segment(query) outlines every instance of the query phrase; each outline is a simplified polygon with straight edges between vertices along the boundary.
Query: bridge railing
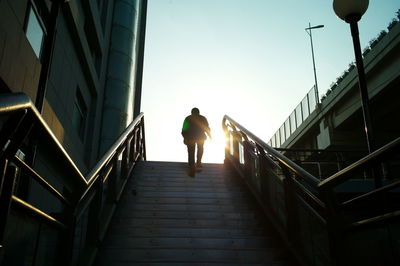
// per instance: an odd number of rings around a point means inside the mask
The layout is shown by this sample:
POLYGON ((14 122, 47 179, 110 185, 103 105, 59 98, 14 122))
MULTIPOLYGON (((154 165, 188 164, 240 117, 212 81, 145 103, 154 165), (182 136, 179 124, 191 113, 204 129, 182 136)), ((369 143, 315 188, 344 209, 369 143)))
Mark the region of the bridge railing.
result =
POLYGON ((307 265, 395 265, 400 263, 399 249, 400 193, 400 176, 388 175, 384 169, 391 169, 399 174, 400 137, 376 151, 351 164, 328 178, 321 180, 308 172, 280 152, 273 148, 228 116, 223 118, 223 127, 227 139, 225 154, 226 162, 233 166, 244 179, 262 207, 285 241, 302 264, 307 265), (358 178, 366 173, 370 173, 369 178, 358 178))
POLYGON ((319 179, 322 180, 336 173, 360 159, 368 154, 367 150, 331 150, 309 149, 297 149, 275 148, 275 150, 283 154, 289 159, 294 162, 313 175, 319 179))
POLYGON ((86 176, 82 174, 42 118, 28 97, 23 94, 1 94, 0 99, 0 215, 0 265, 90 265, 95 257, 99 241, 103 238, 106 229, 115 209, 116 204, 136 162, 145 158, 144 119, 142 113, 133 121, 109 150, 86 176))

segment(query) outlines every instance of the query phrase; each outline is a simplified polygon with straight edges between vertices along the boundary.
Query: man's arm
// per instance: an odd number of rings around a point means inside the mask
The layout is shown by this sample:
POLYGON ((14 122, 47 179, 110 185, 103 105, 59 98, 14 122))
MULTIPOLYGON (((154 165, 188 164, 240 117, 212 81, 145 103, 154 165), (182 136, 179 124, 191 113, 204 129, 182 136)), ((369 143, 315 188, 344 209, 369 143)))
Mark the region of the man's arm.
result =
POLYGON ((207 119, 204 117, 205 126, 204 129, 205 132, 210 139, 210 140, 212 139, 211 130, 208 123, 207 119))
POLYGON ((181 133, 184 138, 187 136, 187 132, 189 127, 189 124, 186 118, 183 123, 182 129, 181 133))

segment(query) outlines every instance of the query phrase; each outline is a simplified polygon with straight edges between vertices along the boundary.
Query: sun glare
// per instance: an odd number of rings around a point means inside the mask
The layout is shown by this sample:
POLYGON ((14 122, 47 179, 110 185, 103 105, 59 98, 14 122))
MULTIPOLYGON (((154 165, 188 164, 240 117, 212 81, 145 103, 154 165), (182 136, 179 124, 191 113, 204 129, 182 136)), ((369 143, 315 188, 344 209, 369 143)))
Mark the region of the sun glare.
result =
POLYGON ((224 157, 225 137, 222 131, 222 129, 218 129, 213 132, 213 137, 210 141, 209 139, 206 141, 204 149, 203 162, 208 163, 223 163, 224 157))

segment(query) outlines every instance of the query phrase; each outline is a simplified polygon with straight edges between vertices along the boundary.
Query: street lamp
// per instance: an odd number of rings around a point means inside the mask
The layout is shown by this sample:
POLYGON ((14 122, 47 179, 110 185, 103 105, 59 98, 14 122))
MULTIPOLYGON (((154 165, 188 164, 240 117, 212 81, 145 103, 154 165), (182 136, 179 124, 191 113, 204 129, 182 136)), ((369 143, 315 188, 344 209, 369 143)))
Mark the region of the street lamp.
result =
POLYGON ((306 30, 306 31, 310 37, 311 46, 312 58, 314 74, 315 84, 315 90, 316 104, 320 103, 319 102, 319 97, 318 90, 317 79, 315 63, 313 46, 312 35, 312 29, 322 28, 325 26, 323 25, 319 25, 311 27, 311 25, 309 22, 309 27, 304 29, 306 30))
POLYGON ((359 88, 360 92, 362 109, 364 121, 364 126, 367 140, 368 150, 370 154, 373 150, 374 152, 375 147, 371 116, 370 114, 368 93, 364 68, 359 37, 358 22, 366 11, 368 7, 369 0, 333 0, 333 8, 337 16, 351 25, 350 26, 352 36, 359 82, 359 88))

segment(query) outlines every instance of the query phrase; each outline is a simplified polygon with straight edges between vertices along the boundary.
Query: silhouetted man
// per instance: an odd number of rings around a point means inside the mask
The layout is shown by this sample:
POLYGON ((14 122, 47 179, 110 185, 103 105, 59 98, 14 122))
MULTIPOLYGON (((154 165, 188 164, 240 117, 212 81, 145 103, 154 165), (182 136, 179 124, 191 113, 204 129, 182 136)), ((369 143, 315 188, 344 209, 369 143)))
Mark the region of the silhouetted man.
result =
POLYGON ((182 135, 184 138, 184 142, 187 146, 188 152, 188 163, 190 168, 189 175, 194 177, 196 166, 200 168, 202 167, 201 158, 202 160, 204 142, 207 138, 207 134, 211 140, 211 134, 208 122, 206 118, 200 114, 199 108, 193 108, 190 115, 185 118, 182 129, 182 135), (197 161, 195 166, 195 154, 196 144, 197 146, 197 161))

